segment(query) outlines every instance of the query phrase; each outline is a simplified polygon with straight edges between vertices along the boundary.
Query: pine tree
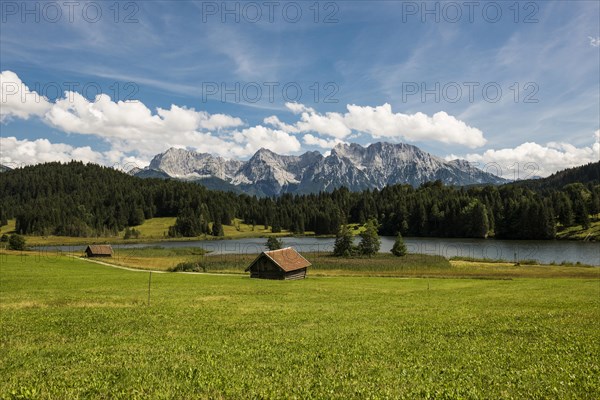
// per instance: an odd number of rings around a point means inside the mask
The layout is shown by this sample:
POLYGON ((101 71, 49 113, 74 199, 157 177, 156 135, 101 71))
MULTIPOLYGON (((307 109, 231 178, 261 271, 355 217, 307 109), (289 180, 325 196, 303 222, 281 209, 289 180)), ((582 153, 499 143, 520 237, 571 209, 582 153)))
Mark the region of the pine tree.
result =
POLYGON ((271 228, 271 232, 274 233, 280 233, 282 230, 281 223, 280 225, 279 218, 275 217, 273 220, 271 228))
POLYGON ((411 215, 411 226, 410 224, 411 231, 418 235, 422 236, 426 236, 428 232, 427 225, 427 216, 425 208, 422 201, 418 201, 418 205, 411 215))
POLYGON ((373 220, 369 220, 365 226, 365 230, 360 234, 361 240, 358 247, 360 254, 368 256, 371 256, 375 254, 379 251, 381 243, 378 233, 377 228, 377 222, 373 220))
POLYGON ((589 211, 591 215, 595 216, 600 213, 600 197, 597 190, 593 189, 592 188, 591 193, 590 204, 589 211))
POLYGON ((590 222, 587 208, 581 196, 577 196, 573 203, 573 207, 575 219, 575 222, 582 225, 584 229, 588 229, 590 226, 590 222))
POLYGON ((337 233, 333 252, 334 256, 341 257, 350 257, 353 253, 353 236, 349 229, 348 229, 347 225, 343 225, 337 233))
POLYGON ((223 226, 220 220, 218 220, 214 222, 212 228, 212 236, 219 237, 225 236, 224 235, 224 233, 223 226))
POLYGON ((4 226, 8 224, 8 222, 6 214, 3 209, 3 208, 0 207, 0 226, 4 226))
POLYGON ((222 225, 231 225, 232 218, 231 215, 229 208, 225 207, 222 211, 221 216, 221 221, 220 221, 222 225))
POLYGON ((476 199, 476 203, 472 205, 472 207, 466 222, 469 224, 467 231, 468 236, 478 238, 486 238, 489 228, 489 224, 486 206, 476 199))
POLYGON ((573 225, 574 219, 574 215, 573 210, 572 203, 569 197, 564 193, 559 193, 557 203, 557 210, 558 220, 563 226, 568 227, 573 225))
POLYGON ((391 250, 392 254, 398 257, 399 257, 403 256, 407 254, 407 248, 405 244, 402 236, 401 233, 398 233, 397 237, 391 250))
POLYGON ((298 229, 297 233, 305 234, 305 229, 304 216, 302 215, 301 214, 298 218, 298 229))
POLYGON ((283 242, 274 236, 270 236, 272 237, 269 237, 265 245, 270 251, 281 249, 283 246, 283 242))
POLYGON ((548 205, 544 205, 541 215, 542 221, 542 227, 543 239, 554 239, 556 236, 556 223, 554 214, 552 208, 548 205))

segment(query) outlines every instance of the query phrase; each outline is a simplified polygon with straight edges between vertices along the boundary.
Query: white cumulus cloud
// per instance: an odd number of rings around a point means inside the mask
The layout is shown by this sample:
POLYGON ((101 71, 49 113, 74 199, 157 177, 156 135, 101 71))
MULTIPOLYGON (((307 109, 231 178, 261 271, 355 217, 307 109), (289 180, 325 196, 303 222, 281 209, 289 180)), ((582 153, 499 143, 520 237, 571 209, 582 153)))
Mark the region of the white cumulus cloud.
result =
POLYGON ((287 102, 288 103, 285 103, 286 108, 287 108, 295 114, 299 114, 303 112, 315 112, 313 108, 308 107, 303 104, 298 103, 294 102, 287 102))
POLYGON ((20 140, 14 137, 0 137, 0 163, 10 167, 19 167, 25 165, 42 163, 55 161, 66 162, 73 160, 105 164, 106 162, 104 155, 91 149, 89 146, 81 147, 74 147, 67 144, 59 143, 58 144, 52 143, 46 139, 28 140, 20 140))
POLYGON ((6 71, 0 72, 0 122, 4 122, 10 118, 15 117, 23 119, 27 119, 31 116, 42 116, 50 109, 51 103, 44 97, 29 89, 13 71, 6 71))
POLYGON ((330 149, 334 147, 338 144, 344 142, 338 139, 327 140, 322 138, 317 137, 311 134, 307 134, 303 136, 303 142, 308 145, 320 147, 326 149, 330 149))
POLYGON ((234 132, 233 137, 235 141, 241 147, 233 147, 231 151, 231 155, 239 157, 243 157, 251 155, 261 148, 265 148, 277 153, 286 154, 301 151, 301 145, 296 137, 280 130, 276 130, 259 125, 234 132))
POLYGON ((479 147, 485 144, 486 140, 480 130, 470 126, 443 111, 436 113, 431 116, 418 112, 414 114, 393 113, 390 103, 374 107, 367 106, 347 105, 347 112, 343 114, 334 112, 320 114, 313 109, 297 103, 286 103, 287 108, 296 114, 300 114, 300 120, 293 124, 282 123, 277 116, 272 116, 265 119, 265 123, 269 124, 290 133, 308 132, 336 138, 340 140, 348 137, 354 132, 365 133, 376 139, 402 139, 412 141, 435 141, 451 144, 458 144, 473 148, 479 147))
POLYGON ((479 129, 468 126, 465 122, 459 120, 443 111, 437 112, 431 117, 419 112, 414 114, 393 113, 390 104, 386 104, 376 107, 364 107, 353 105, 348 105, 348 112, 345 116, 346 124, 354 130, 368 133, 375 138, 402 138, 413 141, 422 141, 431 140, 446 143, 460 144, 472 148, 480 147, 486 143, 482 133, 479 129))
POLYGON ((222 114, 211 115, 203 111, 172 105, 170 109, 158 108, 155 114, 141 102, 113 101, 105 94, 98 95, 93 103, 77 93, 68 93, 64 98, 57 100, 44 117, 49 124, 66 132, 72 133, 96 135, 110 142, 114 150, 125 152, 135 152, 146 156, 156 154, 172 146, 183 145, 197 148, 201 151, 224 153, 223 140, 206 131, 236 127, 244 124, 241 119, 222 114))
MULTIPOLYGON (((453 155, 447 156, 446 160, 461 158, 471 161, 478 167, 509 179, 524 179, 539 176, 545 177, 557 171, 593 162, 600 161, 600 144, 598 140, 589 147, 576 147, 567 143, 552 142, 542 145, 532 142, 527 142, 513 148, 507 148, 495 150, 491 149, 479 154, 470 154, 460 157, 453 155)), ((594 134, 598 137, 598 131, 594 134)))

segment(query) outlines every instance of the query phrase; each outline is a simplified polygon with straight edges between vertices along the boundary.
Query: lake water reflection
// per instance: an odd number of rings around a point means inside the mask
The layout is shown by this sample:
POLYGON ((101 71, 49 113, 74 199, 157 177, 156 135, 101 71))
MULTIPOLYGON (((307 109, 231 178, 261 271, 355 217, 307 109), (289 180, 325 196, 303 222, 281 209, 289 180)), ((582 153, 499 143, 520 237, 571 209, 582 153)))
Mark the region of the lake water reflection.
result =
MULTIPOLYGON (((510 260, 508 261, 536 260, 542 263, 580 262, 581 263, 600 266, 600 243, 573 241, 535 241, 432 238, 404 238, 409 252, 422 254, 439 255, 449 258, 455 256, 510 260)), ((135 244, 113 245, 114 248, 136 248, 152 246, 171 247, 201 247, 215 254, 257 254, 264 250, 265 238, 248 238, 231 240, 166 241, 160 242, 135 244)), ((282 239, 285 245, 294 247, 301 252, 323 252, 332 251, 335 238, 291 237, 282 239)), ((36 248, 45 251, 82 251, 86 246, 49 246, 36 248)), ((381 252, 389 252, 394 242, 394 237, 382 237, 381 252)))

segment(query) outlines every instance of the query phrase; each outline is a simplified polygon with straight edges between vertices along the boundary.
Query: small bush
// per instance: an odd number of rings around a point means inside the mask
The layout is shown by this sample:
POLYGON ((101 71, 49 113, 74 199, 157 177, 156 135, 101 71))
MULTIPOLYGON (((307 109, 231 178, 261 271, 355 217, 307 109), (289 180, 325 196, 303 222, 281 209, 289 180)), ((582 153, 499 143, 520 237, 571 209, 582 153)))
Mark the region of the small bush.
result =
POLYGON ((183 262, 178 264, 174 267, 169 270, 172 272, 206 272, 206 269, 200 262, 196 261, 190 261, 186 262, 183 262))
POLYGON ((25 250, 26 248, 26 241, 24 237, 20 235, 16 234, 12 234, 14 235, 11 235, 8 241, 8 249, 11 250, 25 250))

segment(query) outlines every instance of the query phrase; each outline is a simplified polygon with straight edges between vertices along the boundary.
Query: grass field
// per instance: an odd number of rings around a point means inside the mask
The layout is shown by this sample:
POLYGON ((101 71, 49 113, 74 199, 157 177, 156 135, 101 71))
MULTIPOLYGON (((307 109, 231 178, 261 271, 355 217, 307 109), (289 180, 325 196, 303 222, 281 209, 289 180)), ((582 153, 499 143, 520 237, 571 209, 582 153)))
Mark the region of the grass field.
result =
POLYGON ((147 305, 148 273, 120 270, 68 257, 43 257, 33 254, 14 255, 0 254, 0 377, 0 398, 62 399, 93 398, 129 399, 144 398, 265 398, 340 398, 433 398, 456 399, 483 398, 562 398, 595 399, 600 398, 600 279, 589 277, 499 280, 465 279, 413 279, 346 277, 317 277, 291 282, 253 280, 238 275, 152 274, 151 306, 147 305))
POLYGON ((147 248, 114 249, 114 256, 109 260, 102 260, 116 265, 145 270, 166 271, 181 263, 202 258, 205 252, 202 248, 194 247, 174 248, 152 247, 145 247, 147 248))

